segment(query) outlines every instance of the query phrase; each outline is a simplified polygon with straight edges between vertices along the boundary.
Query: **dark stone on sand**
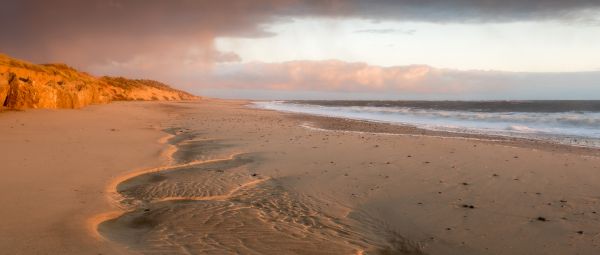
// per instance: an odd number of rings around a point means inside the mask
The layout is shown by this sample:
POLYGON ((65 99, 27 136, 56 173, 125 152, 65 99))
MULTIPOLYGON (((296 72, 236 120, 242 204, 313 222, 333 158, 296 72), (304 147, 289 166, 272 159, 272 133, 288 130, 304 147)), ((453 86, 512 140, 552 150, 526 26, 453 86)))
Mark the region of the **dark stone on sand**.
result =
POLYGON ((256 173, 252 173, 251 176, 255 177, 259 174, 256 173))
POLYGON ((462 185, 465 186, 469 185, 469 183, 465 182, 463 182, 462 185))
POLYGON ((463 204, 462 207, 465 208, 473 209, 476 207, 473 205, 463 204))
POLYGON ((577 231, 577 235, 578 234, 582 235, 584 232, 580 230, 581 231, 577 231))
POLYGON ((540 216, 536 218, 537 221, 541 221, 544 222, 548 220, 544 217, 542 217, 540 216))

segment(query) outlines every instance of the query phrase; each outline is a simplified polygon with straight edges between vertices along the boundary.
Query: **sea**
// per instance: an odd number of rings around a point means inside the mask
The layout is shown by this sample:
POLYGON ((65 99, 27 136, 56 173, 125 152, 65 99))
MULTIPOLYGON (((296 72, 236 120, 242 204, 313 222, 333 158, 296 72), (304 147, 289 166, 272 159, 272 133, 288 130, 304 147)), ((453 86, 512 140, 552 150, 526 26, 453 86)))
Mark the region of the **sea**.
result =
POLYGON ((429 130, 484 135, 502 136, 540 140, 582 147, 600 148, 600 100, 583 101, 579 100, 509 101, 367 101, 309 100, 307 101, 258 101, 253 103, 255 107, 286 112, 300 113, 325 116, 412 126, 429 130))

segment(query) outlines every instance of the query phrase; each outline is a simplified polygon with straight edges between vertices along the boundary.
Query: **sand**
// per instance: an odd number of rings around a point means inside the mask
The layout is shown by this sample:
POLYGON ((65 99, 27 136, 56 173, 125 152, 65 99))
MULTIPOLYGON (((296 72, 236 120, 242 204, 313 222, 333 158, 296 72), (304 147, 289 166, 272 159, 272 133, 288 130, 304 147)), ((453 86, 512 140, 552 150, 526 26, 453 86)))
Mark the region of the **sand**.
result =
POLYGON ((355 121, 313 117, 248 108, 244 101, 203 100, 184 103, 125 103, 87 108, 80 111, 51 111, 10 112, 0 114, 0 138, 4 146, 0 157, 10 167, 2 167, 1 202, 10 208, 1 212, 0 250, 26 254, 48 253, 75 254, 87 253, 206 254, 595 254, 600 248, 600 187, 600 161, 597 150, 576 149, 536 142, 479 137, 460 137, 429 133, 407 127, 392 127, 355 121))
POLYGON ((164 134, 159 127, 161 120, 167 119, 167 114, 154 104, 136 103, 116 103, 108 105, 93 106, 78 110, 35 110, 19 112, 0 112, 0 161, 2 165, 0 169, 0 205, 0 254, 116 254, 123 251, 121 247, 105 241, 93 235, 93 230, 88 222, 97 214, 117 209, 113 200, 109 198, 105 189, 113 177, 135 169, 161 165, 165 163, 160 154, 165 147, 157 142, 164 134))

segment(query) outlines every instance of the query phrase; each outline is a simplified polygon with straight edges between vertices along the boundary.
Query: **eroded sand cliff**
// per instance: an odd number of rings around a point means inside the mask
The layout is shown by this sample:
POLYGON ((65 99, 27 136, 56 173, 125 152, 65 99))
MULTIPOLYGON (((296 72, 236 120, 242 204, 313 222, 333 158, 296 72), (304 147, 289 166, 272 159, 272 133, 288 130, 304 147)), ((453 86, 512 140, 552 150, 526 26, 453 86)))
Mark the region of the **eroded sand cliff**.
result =
POLYGON ((102 77, 98 78, 76 70, 64 64, 48 64, 38 65, 19 60, 0 54, 0 105, 6 108, 13 109, 40 108, 79 108, 92 104, 102 104, 117 100, 164 100, 168 101, 179 100, 191 100, 199 98, 184 91, 174 89, 157 81, 147 80, 135 80, 118 77, 102 77))

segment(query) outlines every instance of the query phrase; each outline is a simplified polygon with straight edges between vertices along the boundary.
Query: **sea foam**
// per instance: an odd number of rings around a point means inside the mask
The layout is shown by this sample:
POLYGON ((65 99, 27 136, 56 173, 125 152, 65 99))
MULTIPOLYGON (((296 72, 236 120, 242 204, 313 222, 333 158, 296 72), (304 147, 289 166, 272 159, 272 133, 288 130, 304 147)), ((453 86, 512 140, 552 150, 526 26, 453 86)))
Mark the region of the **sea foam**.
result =
POLYGON ((587 101, 584 107, 572 102, 570 104, 576 106, 571 108, 561 105, 563 101, 557 101, 553 104, 547 101, 539 102, 529 101, 519 108, 519 102, 502 104, 495 102, 477 102, 476 107, 469 108, 470 102, 465 102, 462 106, 459 101, 448 104, 444 102, 422 102, 412 105, 408 104, 404 101, 382 103, 377 101, 359 101, 355 103, 347 101, 264 101, 254 103, 256 107, 273 110, 370 121, 414 126, 429 130, 507 136, 542 140, 578 146, 595 147, 600 147, 600 113, 595 107, 597 103, 587 101))

